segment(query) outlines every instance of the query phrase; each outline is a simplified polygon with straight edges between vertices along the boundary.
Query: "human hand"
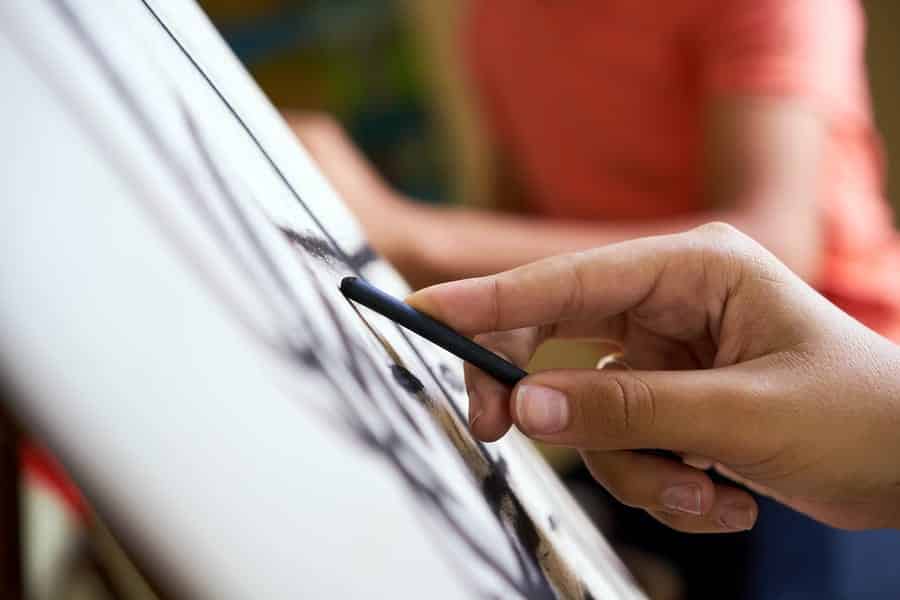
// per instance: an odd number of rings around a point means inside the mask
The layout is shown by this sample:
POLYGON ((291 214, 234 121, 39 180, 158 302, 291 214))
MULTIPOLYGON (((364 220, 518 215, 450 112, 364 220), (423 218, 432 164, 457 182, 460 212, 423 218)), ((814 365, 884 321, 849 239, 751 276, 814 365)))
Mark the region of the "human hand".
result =
POLYGON ((578 448, 592 475, 623 503, 642 508, 674 529, 693 532, 724 532, 752 528, 758 512, 754 498, 742 488, 714 483, 702 469, 710 466, 731 479, 833 526, 852 529, 900 526, 900 349, 835 308, 752 240, 726 225, 712 224, 678 235, 646 238, 584 252, 551 258, 500 274, 439 285, 414 293, 408 302, 502 354, 523 366, 543 340, 553 337, 596 338, 618 340, 632 370, 554 370, 531 375, 510 390, 469 365, 465 366, 473 434, 487 442, 501 437, 512 424, 537 441, 578 448), (684 463, 634 451, 655 448, 681 453, 684 463))

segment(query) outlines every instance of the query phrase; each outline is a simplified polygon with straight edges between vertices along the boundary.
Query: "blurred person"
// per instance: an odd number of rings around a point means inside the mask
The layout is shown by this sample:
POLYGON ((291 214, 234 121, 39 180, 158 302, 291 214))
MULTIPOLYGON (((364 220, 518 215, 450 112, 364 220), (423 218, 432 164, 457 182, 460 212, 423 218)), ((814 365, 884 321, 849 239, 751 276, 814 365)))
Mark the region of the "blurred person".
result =
MULTIPOLYGON (((841 308, 880 333, 900 340, 900 252, 884 198, 881 150, 870 109, 864 62, 865 23, 861 7, 853 0, 691 0, 650 4, 623 0, 470 0, 463 35, 467 63, 494 143, 505 166, 498 178, 497 206, 518 208, 520 214, 418 205, 399 195, 374 172, 334 122, 322 116, 294 116, 289 119, 301 140, 360 219, 373 244, 414 286, 498 272, 548 256, 645 236, 684 230, 712 220, 726 221, 756 239, 841 308)), ((900 580, 873 577, 862 560, 849 565, 845 553, 900 551, 900 538, 893 534, 859 543, 765 502, 751 580, 758 598, 796 590, 798 597, 829 598, 844 586, 873 585, 900 596, 900 580)))

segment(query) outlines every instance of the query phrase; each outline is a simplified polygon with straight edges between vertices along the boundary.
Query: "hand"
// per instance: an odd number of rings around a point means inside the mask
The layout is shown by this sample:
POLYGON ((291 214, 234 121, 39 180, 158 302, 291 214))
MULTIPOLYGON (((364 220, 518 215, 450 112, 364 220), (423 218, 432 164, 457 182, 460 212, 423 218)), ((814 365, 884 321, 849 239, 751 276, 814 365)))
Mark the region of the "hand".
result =
POLYGON ((596 479, 625 504, 640 507, 676 530, 717 533, 751 528, 758 510, 752 495, 734 486, 715 484, 702 469, 711 466, 729 478, 833 526, 856 529, 900 526, 900 350, 827 302, 755 242, 728 226, 713 224, 679 235, 646 238, 575 254, 551 258, 493 276, 439 285, 411 295, 409 303, 468 334, 522 366, 542 341, 551 337, 616 339, 633 370, 555 370, 528 376, 511 391, 467 364, 471 430, 484 441, 496 440, 514 423, 523 433, 543 442, 577 448, 596 479), (650 447, 681 453, 683 462, 633 451, 650 447))
POLYGON ((412 222, 417 212, 413 204, 400 198, 353 144, 340 124, 333 118, 324 114, 287 111, 283 113, 288 124, 329 181, 361 223, 372 246, 389 261, 399 266, 405 265, 416 252, 409 246, 417 239, 408 232, 416 230, 412 222))

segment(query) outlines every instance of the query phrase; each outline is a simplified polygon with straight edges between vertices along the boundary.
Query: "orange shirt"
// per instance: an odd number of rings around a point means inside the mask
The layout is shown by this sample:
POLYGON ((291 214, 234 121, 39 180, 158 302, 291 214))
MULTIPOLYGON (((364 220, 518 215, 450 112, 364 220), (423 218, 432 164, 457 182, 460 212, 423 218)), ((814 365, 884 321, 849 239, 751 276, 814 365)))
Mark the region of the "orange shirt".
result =
POLYGON ((821 198, 825 227, 825 265, 817 285, 828 297, 873 328, 900 340, 900 258, 888 208, 882 196, 883 178, 881 147, 873 126, 863 57, 865 24, 861 8, 855 0, 677 0, 657 2, 630 0, 470 0, 465 40, 468 60, 496 141, 523 175, 534 213, 554 217, 628 221, 689 214, 703 210, 703 112, 712 97, 729 94, 804 97, 828 120, 828 146, 821 173, 821 198))

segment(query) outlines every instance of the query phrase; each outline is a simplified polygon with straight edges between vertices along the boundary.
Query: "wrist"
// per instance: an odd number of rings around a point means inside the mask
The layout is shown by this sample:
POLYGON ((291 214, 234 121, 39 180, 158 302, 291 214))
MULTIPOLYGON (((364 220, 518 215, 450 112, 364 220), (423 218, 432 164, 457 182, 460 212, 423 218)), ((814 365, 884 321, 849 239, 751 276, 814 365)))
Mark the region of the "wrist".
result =
POLYGON ((872 430, 881 432, 878 436, 872 436, 868 441, 871 452, 869 460, 873 463, 882 465, 880 483, 883 496, 880 503, 885 513, 884 526, 900 529, 900 346, 889 342, 884 337, 872 335, 874 339, 870 344, 870 350, 875 360, 870 369, 872 379, 868 392, 870 399, 878 398, 877 408, 874 410, 872 430))

